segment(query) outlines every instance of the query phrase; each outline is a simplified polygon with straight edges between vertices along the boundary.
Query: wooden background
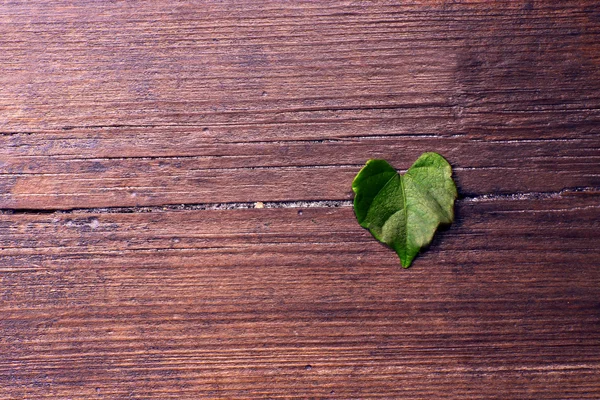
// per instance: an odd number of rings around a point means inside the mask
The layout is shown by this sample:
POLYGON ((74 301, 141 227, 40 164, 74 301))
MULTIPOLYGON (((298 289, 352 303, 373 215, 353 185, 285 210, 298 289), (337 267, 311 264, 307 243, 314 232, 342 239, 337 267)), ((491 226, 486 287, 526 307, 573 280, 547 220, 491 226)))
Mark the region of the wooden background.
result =
POLYGON ((599 399, 600 389, 600 6, 597 1, 408 1, 404 2, 164 1, 0 1, 0 399, 400 398, 599 399), (351 180, 368 158, 384 158, 403 171, 424 151, 438 151, 452 163, 459 192, 456 223, 436 236, 430 248, 405 271, 396 256, 356 224, 351 205, 351 180))

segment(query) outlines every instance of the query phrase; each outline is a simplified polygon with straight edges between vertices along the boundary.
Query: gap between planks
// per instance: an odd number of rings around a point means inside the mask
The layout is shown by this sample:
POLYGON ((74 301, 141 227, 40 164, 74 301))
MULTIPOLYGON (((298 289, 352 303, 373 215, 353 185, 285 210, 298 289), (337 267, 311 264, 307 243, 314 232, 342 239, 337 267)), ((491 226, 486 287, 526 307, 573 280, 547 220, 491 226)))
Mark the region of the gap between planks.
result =
MULTIPOLYGON (((144 213, 201 210, 235 210, 261 208, 269 209, 278 208, 298 208, 300 213, 302 208, 330 208, 351 207, 353 204, 352 200, 294 200, 292 201, 268 201, 205 203, 185 204, 167 204, 156 206, 116 207, 84 208, 60 209, 48 209, 12 208, 0 209, 0 215, 37 214, 103 214, 126 213, 144 213)), ((600 192, 600 187, 574 187, 552 192, 523 192, 508 194, 487 194, 472 196, 459 194, 457 202, 472 202, 509 201, 550 199, 560 198, 566 195, 578 193, 595 193, 600 192)))

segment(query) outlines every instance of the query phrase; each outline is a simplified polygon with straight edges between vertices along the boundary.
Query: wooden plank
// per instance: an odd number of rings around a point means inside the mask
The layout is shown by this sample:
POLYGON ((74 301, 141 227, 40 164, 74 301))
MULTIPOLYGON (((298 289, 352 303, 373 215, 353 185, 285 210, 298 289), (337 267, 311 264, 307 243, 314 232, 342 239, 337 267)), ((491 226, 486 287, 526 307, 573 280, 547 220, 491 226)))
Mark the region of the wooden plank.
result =
POLYGON ((377 243, 356 223, 350 207, 183 211, 137 213, 0 214, 1 228, 0 272, 3 281, 0 308, 0 398, 198 398, 301 397, 334 398, 597 398, 600 394, 600 344, 598 299, 600 295, 599 240, 600 193, 574 192, 539 199, 506 197, 459 201, 456 223, 437 237, 427 253, 419 256, 410 270, 402 270, 394 253, 377 243))
POLYGON ((0 4, 0 399, 31 398, 178 398, 599 398, 600 346, 599 194, 600 182, 600 9, 596 1, 450 1, 295 3, 276 1, 200 2, 170 1, 118 2, 19 0, 0 4), (357 225, 347 201, 336 209, 311 201, 306 209, 288 208, 295 200, 350 200, 350 181, 367 158, 382 157, 405 170, 422 151, 439 151, 452 162, 461 196, 454 225, 440 234, 409 271, 402 270, 395 255, 357 225), (265 209, 199 210, 195 203, 282 201, 265 209))
POLYGON ((78 126, 241 124, 271 121, 302 122, 312 115, 331 120, 352 117, 355 110, 395 109, 396 116, 426 111, 431 115, 447 115, 455 128, 488 129, 533 123, 538 127, 547 123, 576 123, 584 119, 598 122, 599 54, 597 1, 578 1, 566 3, 473 1, 462 5, 446 2, 414 2, 406 5, 367 1, 359 7, 348 1, 331 4, 264 2, 209 3, 200 5, 149 1, 138 7, 101 2, 38 1, 5 3, 2 7, 0 61, 6 73, 0 76, 0 123, 7 132, 31 131, 78 126))
POLYGON ((600 186, 598 155, 600 104, 600 45, 596 2, 581 1, 558 5, 549 2, 504 4, 476 1, 460 5, 429 2, 408 4, 364 3, 359 9, 347 1, 329 5, 308 3, 288 4, 213 3, 197 6, 150 1, 137 9, 107 3, 41 1, 0 5, 0 64, 6 73, 0 75, 0 208, 45 209, 163 205, 182 203, 349 199, 349 181, 368 157, 386 157, 403 170, 423 151, 434 150, 446 155, 456 167, 462 195, 526 192, 557 192, 566 188, 600 186))
POLYGON ((3 159, 4 181, 0 201, 0 208, 67 209, 71 208, 233 202, 352 199, 351 183, 354 176, 368 158, 385 158, 399 169, 407 169, 423 151, 438 151, 452 162, 461 194, 471 196, 489 193, 558 192, 566 188, 583 187, 600 187, 600 135, 586 139, 558 140, 501 141, 467 140, 462 137, 405 137, 400 141, 396 138, 333 139, 321 142, 206 143, 186 137, 169 137, 149 136, 146 143, 136 146, 137 140, 98 138, 91 136, 74 140, 42 140, 37 137, 4 138, 4 149, 10 156, 3 159))

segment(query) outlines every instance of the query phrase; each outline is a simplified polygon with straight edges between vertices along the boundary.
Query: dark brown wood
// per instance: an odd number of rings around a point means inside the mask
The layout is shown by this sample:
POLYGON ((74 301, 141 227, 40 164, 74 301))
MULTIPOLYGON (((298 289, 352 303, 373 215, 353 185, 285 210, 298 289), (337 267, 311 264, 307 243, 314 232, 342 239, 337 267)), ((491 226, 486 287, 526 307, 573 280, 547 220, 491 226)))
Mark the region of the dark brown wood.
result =
POLYGON ((110 2, 37 0, 0 2, 0 399, 397 398, 600 399, 600 8, 596 1, 520 1, 300 2, 266 1, 206 2, 174 1, 110 2), (456 223, 439 233, 409 271, 401 269, 396 256, 357 225, 350 206, 352 178, 368 158, 385 158, 403 171, 424 151, 438 151, 452 163, 459 190, 456 223), (251 208, 257 201, 270 202, 264 210, 251 208))
POLYGON ((120 138, 116 141, 108 135, 94 139, 86 138, 47 140, 36 135, 5 138, 4 150, 11 153, 4 164, 7 177, 4 194, 0 194, 0 204, 5 208, 61 209, 73 208, 229 202, 352 199, 351 181, 368 158, 384 158, 400 169, 408 168, 422 152, 435 150, 447 157, 454 165, 454 174, 463 195, 473 196, 489 193, 552 192, 574 187, 600 187, 600 135, 580 139, 482 140, 467 136, 443 137, 435 135, 430 137, 333 138, 320 142, 305 141, 220 143, 211 138, 195 141, 191 130, 175 142, 173 130, 147 133, 143 143, 136 146, 135 138, 120 138))
POLYGON ((569 193, 557 198, 471 200, 458 202, 456 224, 441 234, 410 270, 401 270, 397 257, 356 224, 350 208, 270 209, 100 214, 76 213, 66 214, 4 215, 0 267, 3 272, 2 326, 3 330, 0 392, 7 397, 49 398, 83 396, 175 398, 179 396, 270 397, 297 395, 301 397, 450 397, 478 396, 554 398, 559 397, 593 398, 597 394, 599 304, 599 193, 569 193))

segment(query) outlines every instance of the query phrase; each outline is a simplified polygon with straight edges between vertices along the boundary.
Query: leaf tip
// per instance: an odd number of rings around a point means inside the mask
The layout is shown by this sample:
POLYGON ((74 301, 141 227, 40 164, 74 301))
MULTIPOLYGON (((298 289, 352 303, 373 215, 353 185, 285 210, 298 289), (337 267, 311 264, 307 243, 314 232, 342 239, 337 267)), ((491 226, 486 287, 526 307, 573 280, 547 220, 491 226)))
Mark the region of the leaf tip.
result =
POLYGON ((402 268, 407 269, 412 265, 412 261, 414 260, 415 256, 412 256, 408 254, 405 254, 403 258, 400 254, 398 254, 400 259, 402 268))

